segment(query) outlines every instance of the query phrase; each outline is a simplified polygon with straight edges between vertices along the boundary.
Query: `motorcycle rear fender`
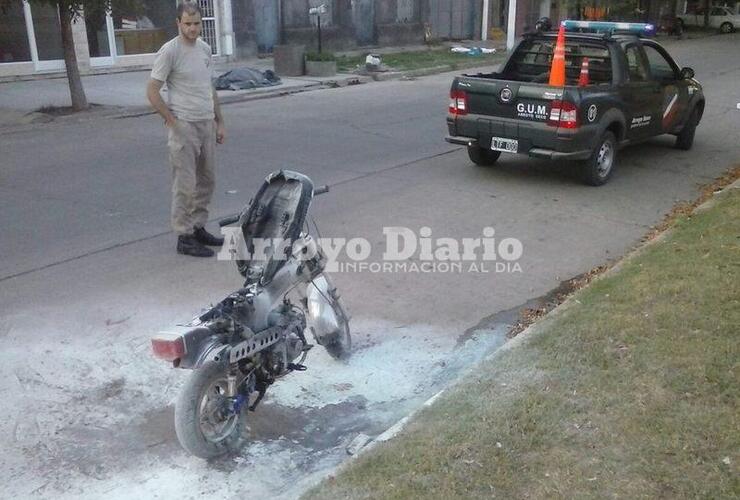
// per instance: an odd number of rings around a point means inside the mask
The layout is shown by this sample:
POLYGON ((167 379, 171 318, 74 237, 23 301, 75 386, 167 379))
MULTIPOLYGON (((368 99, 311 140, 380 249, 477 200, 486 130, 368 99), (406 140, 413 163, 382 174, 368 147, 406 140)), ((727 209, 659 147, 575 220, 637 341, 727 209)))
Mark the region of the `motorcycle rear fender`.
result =
POLYGON ((183 341, 185 353, 183 356, 173 361, 173 366, 178 368, 189 369, 197 369, 206 362, 219 357, 224 349, 228 347, 223 340, 222 335, 215 334, 208 328, 201 326, 196 327, 188 326, 177 326, 160 333, 160 336, 165 336, 171 338, 181 337, 183 341))

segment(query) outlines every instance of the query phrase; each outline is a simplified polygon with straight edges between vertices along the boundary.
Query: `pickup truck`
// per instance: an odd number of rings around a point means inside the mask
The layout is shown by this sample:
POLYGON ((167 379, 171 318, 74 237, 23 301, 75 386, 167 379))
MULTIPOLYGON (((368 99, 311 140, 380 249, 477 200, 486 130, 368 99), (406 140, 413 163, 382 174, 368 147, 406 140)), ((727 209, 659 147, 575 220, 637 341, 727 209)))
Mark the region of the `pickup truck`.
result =
POLYGON ((586 184, 597 186, 607 182, 615 168, 619 148, 665 133, 676 135, 676 148, 687 150, 692 147, 695 130, 702 117, 705 101, 701 85, 694 78, 694 71, 687 67, 680 69, 668 53, 660 44, 633 34, 567 32, 565 38, 566 85, 558 87, 548 85, 557 33, 537 33, 524 36, 499 72, 458 76, 451 85, 447 142, 467 146, 470 161, 478 165, 493 165, 503 152, 525 154, 532 157, 578 161, 586 184), (588 59, 588 84, 578 85, 584 58, 588 59))

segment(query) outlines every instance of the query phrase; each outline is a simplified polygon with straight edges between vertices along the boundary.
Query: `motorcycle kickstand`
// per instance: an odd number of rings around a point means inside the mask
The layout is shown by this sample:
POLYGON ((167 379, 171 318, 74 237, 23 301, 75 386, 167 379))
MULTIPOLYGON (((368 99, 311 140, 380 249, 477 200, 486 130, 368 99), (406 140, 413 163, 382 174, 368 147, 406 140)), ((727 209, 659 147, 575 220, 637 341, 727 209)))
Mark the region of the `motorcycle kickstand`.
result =
POLYGON ((266 393, 267 388, 267 384, 261 383, 258 382, 256 387, 258 395, 253 404, 248 407, 249 411, 254 412, 261 401, 264 397, 266 393))

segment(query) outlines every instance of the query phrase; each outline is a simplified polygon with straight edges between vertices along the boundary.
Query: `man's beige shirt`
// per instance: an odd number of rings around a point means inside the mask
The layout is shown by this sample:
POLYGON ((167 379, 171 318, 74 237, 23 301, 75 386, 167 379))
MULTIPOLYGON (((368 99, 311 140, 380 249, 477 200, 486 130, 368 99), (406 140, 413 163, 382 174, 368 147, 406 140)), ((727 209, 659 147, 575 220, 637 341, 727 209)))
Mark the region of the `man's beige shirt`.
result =
POLYGON ((167 83, 167 95, 168 105, 177 119, 188 121, 211 120, 215 118, 214 108, 212 79, 213 75, 211 47, 199 38, 192 47, 185 43, 178 36, 163 45, 157 54, 151 73, 151 78, 167 83))

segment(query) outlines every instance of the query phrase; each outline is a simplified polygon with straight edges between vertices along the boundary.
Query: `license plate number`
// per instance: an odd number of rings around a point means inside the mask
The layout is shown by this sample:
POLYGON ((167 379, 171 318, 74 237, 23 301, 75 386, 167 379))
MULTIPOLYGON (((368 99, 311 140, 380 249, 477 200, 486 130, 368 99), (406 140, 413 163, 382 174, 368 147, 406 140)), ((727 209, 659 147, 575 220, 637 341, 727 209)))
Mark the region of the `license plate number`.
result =
POLYGON ((518 153, 518 140, 512 139, 493 137, 491 143, 491 150, 512 153, 518 153))

